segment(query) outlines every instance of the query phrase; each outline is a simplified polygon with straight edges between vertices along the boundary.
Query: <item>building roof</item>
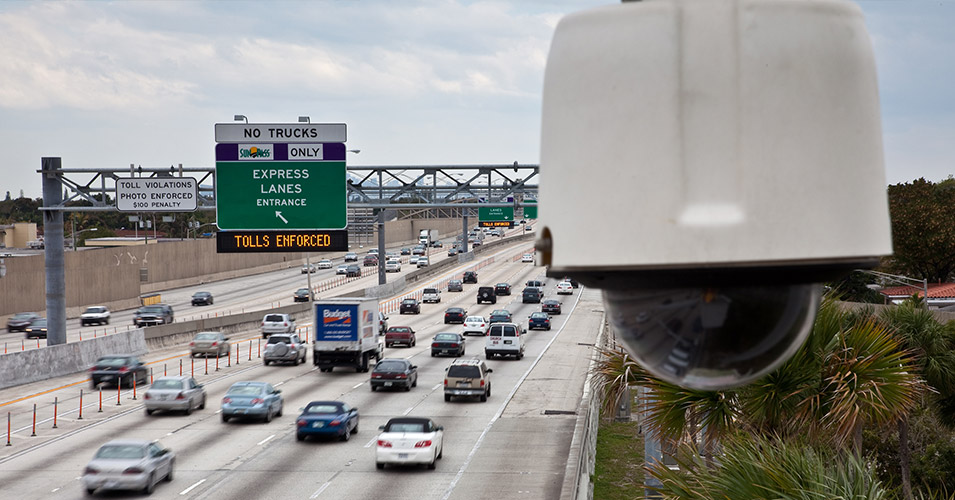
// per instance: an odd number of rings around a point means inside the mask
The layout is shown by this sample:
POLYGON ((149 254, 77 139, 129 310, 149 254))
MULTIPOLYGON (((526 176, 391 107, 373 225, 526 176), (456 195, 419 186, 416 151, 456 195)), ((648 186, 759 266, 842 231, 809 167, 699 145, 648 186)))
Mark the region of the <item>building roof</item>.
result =
MULTIPOLYGON (((915 295, 921 297, 925 295, 924 289, 919 286, 900 286, 885 288, 879 291, 884 295, 891 298, 896 297, 908 297, 915 295)), ((955 283, 930 283, 928 286, 928 298, 955 298, 955 283)))

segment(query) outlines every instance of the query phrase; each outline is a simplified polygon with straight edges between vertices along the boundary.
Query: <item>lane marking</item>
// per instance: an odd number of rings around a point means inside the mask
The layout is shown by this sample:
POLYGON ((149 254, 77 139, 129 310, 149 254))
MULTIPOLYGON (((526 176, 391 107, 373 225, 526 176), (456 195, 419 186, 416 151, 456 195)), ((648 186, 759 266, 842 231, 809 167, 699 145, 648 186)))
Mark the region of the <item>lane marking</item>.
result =
POLYGON ((413 407, 408 407, 403 413, 403 415, 407 415, 415 408, 413 407))
POLYGON ((257 445, 261 446, 276 436, 274 434, 257 443, 257 445))
POLYGON ((442 384, 438 384, 433 387, 432 390, 433 391, 435 391, 440 388, 443 387, 443 382, 442 384))
POLYGON ((194 489, 205 482, 207 479, 206 480, 205 478, 198 481, 186 489, 179 493, 180 496, 183 496, 187 494, 194 489))
POLYGON ((366 382, 362 382, 352 387, 352 389, 356 389, 362 386, 366 382))
POLYGON ((308 498, 313 499, 314 499, 318 497, 330 484, 330 482, 326 482, 316 491, 308 498))
POLYGON ((377 443, 377 437, 374 438, 369 441, 369 442, 364 445, 364 448, 369 448, 373 445, 377 443))

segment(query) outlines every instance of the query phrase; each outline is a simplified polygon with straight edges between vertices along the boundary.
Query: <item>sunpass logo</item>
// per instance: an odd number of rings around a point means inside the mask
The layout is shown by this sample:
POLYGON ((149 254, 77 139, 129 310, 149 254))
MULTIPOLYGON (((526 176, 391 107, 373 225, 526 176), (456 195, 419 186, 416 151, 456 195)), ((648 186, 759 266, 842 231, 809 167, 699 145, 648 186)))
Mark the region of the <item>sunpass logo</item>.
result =
POLYGON ((262 148, 255 146, 247 148, 241 148, 239 151, 239 158, 271 158, 271 149, 267 148, 262 148))
POLYGON ((327 326, 336 325, 351 325, 351 310, 323 310, 323 324, 327 326))

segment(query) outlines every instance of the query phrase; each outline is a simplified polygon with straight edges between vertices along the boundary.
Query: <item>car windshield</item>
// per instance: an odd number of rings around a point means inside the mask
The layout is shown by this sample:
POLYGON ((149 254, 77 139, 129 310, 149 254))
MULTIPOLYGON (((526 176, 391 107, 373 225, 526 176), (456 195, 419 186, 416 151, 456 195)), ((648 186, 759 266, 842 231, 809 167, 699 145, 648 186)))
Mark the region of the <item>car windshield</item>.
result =
POLYGON ((19 313, 15 315, 14 315, 12 319, 19 320, 24 320, 29 319, 34 317, 34 313, 19 313))
POLYGON ((500 287, 507 287, 510 285, 506 283, 499 283, 495 286, 500 287))
POLYGON ((547 319, 548 315, 545 313, 540 312, 536 312, 531 314, 531 317, 535 319, 547 319))
POLYGON ((410 422, 398 422, 396 423, 390 423, 385 427, 385 432, 418 432, 422 433, 427 431, 424 423, 410 422))
POLYGON ((90 307, 86 309, 85 313, 100 313, 105 312, 105 308, 103 307, 90 307))
POLYGON ((282 335, 276 335, 272 334, 268 340, 268 344, 291 343, 290 337, 282 335))
POLYGON ((445 333, 435 335, 434 340, 437 341, 457 341, 458 339, 457 334, 445 333))
POLYGON ((194 294, 193 297, 206 297, 210 295, 210 293, 208 292, 198 292, 194 294))
POLYGON ((310 405, 305 408, 305 413, 310 414, 337 414, 342 412, 340 406, 331 404, 317 404, 315 405, 310 405))
POLYGON ((182 389, 182 383, 180 380, 168 379, 158 379, 151 385, 150 389, 172 389, 177 390, 182 389))
POLYGON ((210 332, 208 333, 201 333, 197 334, 196 339, 197 340, 214 340, 218 339, 218 335, 219 334, 210 332))
POLYGON ((411 329, 407 327, 392 327, 387 331, 395 333, 410 333, 411 329))
POLYGON ((160 313, 163 311, 162 307, 156 306, 147 306, 140 308, 139 312, 142 313, 160 313))
POLYGON ((99 449, 95 457, 101 459, 140 459, 145 457, 145 447, 138 445, 106 445, 99 449))
POLYGON ((296 293, 301 294, 308 294, 309 290, 306 288, 301 288, 297 290, 296 293))
POLYGON ((505 337, 515 337, 516 335, 516 329, 511 326, 506 326, 501 329, 502 331, 502 336, 505 337))
POLYGON ((449 308, 447 311, 447 313, 452 314, 462 314, 463 312, 463 310, 459 308, 449 308))
POLYGON ((478 367, 471 365, 452 365, 448 370, 447 377, 466 378, 480 378, 481 375, 478 367))
POLYGON ((273 314, 271 315, 267 315, 264 320, 264 321, 269 322, 282 322, 284 319, 282 315, 273 314))
POLYGON ((405 371, 407 364, 403 361, 396 360, 392 361, 382 361, 377 364, 374 371, 383 372, 401 372, 405 371))
POLYGON ((98 360, 96 364, 99 366, 108 367, 118 367, 127 365, 128 358, 124 357, 105 357, 98 360))
POLYGON ((262 387, 255 385, 242 385, 244 386, 231 387, 226 395, 231 395, 252 396, 259 395, 262 391, 262 387))
POLYGON ((413 299, 406 299, 401 303, 409 305, 413 305, 417 302, 413 299))
POLYGON ((31 323, 31 327, 34 328, 42 328, 47 326, 47 319, 45 318, 38 318, 31 323))
POLYGON ((471 323, 480 323, 485 321, 483 317, 477 316, 471 316, 466 319, 466 322, 471 323))

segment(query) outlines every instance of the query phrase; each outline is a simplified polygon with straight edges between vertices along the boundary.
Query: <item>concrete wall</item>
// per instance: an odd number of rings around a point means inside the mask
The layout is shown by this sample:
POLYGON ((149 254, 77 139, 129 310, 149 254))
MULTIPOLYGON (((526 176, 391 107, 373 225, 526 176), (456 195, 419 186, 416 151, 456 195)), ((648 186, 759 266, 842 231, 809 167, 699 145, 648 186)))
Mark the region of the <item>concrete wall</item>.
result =
MULTIPOLYGON (((65 252, 67 317, 77 317, 86 306, 102 304, 117 310, 137 307, 141 294, 300 266, 304 263, 304 253, 250 253, 216 254, 215 239, 195 239, 129 247, 97 248, 65 252), (140 281, 140 273, 145 268, 146 281, 140 281)), ((5 258, 6 276, 0 279, 0 323, 5 324, 7 318, 18 312, 33 311, 45 316, 45 273, 43 254, 30 256, 5 258)), ((393 220, 385 225, 386 240, 391 245, 415 242, 420 228, 438 229, 443 237, 450 237, 460 230, 460 219, 393 220)), ((313 253, 313 262, 325 258, 339 257, 345 252, 313 253)))
POLYGON ((0 356, 0 389, 84 371, 88 370, 100 356, 111 354, 126 354, 141 355, 147 352, 143 329, 137 329, 82 341, 36 349, 12 352, 0 356))

